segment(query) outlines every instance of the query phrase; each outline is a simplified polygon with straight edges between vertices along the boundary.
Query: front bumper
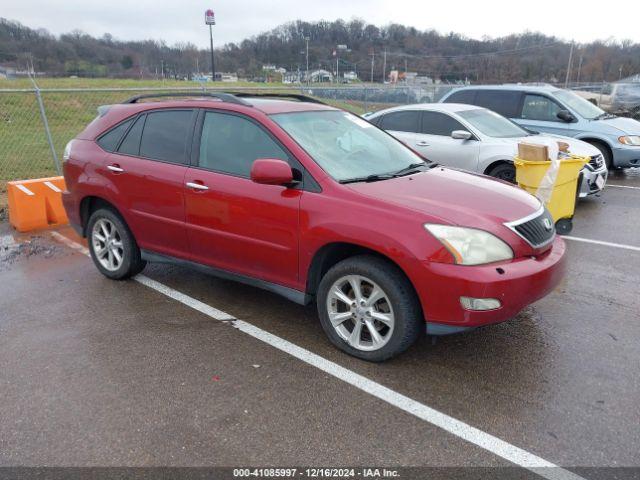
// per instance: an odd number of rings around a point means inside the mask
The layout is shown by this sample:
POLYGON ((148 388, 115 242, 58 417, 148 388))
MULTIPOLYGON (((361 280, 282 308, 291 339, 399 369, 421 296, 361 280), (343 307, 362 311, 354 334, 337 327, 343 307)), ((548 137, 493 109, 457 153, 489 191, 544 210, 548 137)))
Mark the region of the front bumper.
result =
POLYGON ((444 334, 501 322, 514 317, 525 307, 550 293, 562 281, 566 268, 564 240, 556 236, 551 248, 539 256, 520 258, 509 262, 475 266, 466 266, 429 262, 422 263, 422 276, 413 282, 423 307, 428 333, 437 334, 444 334), (500 300, 501 306, 495 310, 473 311, 464 309, 459 301, 461 296, 480 298, 492 298, 500 300))
POLYGON ((623 168, 630 167, 640 167, 640 147, 636 146, 628 146, 620 144, 619 143, 620 147, 612 149, 613 157, 613 166, 623 168))
POLYGON ((604 186, 608 178, 608 171, 603 161, 603 166, 597 169, 595 169, 589 165, 586 165, 581 171, 581 176, 582 180, 579 189, 579 197, 582 198, 599 193, 604 189, 604 186), (602 177, 604 181, 601 188, 597 185, 598 177, 602 177))

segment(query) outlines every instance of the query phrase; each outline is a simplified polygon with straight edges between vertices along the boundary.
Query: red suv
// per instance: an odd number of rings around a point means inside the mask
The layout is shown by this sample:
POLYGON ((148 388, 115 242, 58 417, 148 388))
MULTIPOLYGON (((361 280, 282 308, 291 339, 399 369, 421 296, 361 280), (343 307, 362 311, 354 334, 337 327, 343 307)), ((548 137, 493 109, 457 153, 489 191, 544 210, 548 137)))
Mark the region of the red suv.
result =
POLYGON ((301 304, 316 301, 321 323, 331 342, 349 354, 377 362, 406 350, 423 331, 437 336, 504 321, 554 288, 563 277, 565 244, 555 233, 552 219, 536 198, 513 186, 486 177, 437 166, 362 118, 302 96, 275 96, 220 93, 151 101, 151 95, 134 97, 122 104, 99 108, 99 116, 66 147, 64 170, 67 188, 63 198, 71 223, 88 241, 95 266, 110 279, 124 279, 140 273, 147 262, 170 262, 193 266, 215 274, 275 292, 301 304))

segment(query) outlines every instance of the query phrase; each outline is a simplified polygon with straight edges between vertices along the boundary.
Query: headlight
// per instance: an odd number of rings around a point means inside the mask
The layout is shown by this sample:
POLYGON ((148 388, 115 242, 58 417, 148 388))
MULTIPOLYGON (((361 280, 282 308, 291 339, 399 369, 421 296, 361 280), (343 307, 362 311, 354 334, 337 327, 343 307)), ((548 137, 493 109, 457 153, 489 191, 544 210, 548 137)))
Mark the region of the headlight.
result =
POLYGON ((497 237, 485 231, 476 229, 435 224, 424 224, 425 229, 436 237, 452 255, 456 264, 467 265, 477 265, 512 259, 513 253, 510 247, 503 241, 497 237))
POLYGON ((640 146, 640 135, 634 135, 630 136, 622 136, 618 139, 620 143, 627 145, 636 146, 640 146))
POLYGON ((66 145, 63 154, 63 161, 68 161, 71 155, 71 151, 73 142, 73 140, 70 140, 66 145))

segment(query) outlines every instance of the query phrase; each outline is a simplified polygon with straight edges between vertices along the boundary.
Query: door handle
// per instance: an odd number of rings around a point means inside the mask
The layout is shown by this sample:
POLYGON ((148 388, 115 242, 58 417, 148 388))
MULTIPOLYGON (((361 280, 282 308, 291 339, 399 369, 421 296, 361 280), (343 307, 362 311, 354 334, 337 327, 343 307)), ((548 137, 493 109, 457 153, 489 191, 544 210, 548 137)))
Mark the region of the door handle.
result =
POLYGON ((191 182, 186 182, 186 186, 189 188, 191 188, 197 190, 205 191, 209 189, 209 187, 205 185, 199 183, 191 182))
POLYGON ((420 146, 422 147, 429 146, 429 143, 425 141, 418 141, 416 144, 416 146, 420 146))
POLYGON ((112 164, 114 165, 109 165, 107 168, 111 171, 116 173, 120 173, 124 172, 124 168, 123 170, 118 164, 112 164))

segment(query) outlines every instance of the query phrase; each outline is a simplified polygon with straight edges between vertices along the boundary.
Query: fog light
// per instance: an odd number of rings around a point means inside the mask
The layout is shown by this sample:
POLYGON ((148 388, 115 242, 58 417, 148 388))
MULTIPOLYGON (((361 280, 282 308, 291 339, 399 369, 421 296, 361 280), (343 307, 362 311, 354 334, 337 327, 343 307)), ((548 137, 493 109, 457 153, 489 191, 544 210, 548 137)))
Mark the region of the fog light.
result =
POLYGON ((460 299, 461 304, 465 309, 470 310, 478 311, 489 310, 500 308, 501 304, 499 300, 490 298, 474 298, 462 296, 460 299))

